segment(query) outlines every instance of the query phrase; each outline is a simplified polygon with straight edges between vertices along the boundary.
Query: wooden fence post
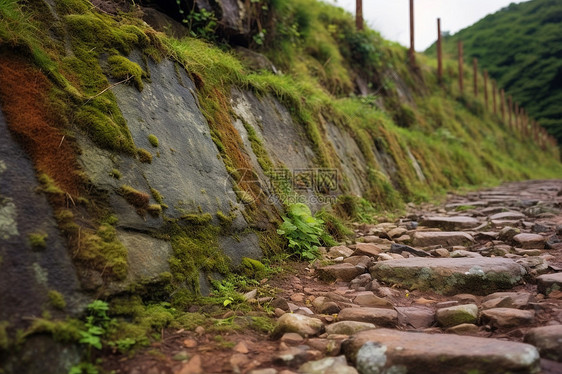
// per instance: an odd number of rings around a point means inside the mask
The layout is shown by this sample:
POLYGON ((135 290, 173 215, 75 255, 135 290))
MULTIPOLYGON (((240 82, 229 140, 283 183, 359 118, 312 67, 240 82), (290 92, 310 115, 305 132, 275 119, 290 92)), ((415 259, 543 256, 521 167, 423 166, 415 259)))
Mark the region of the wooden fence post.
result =
POLYGON ((488 73, 485 69, 484 74, 484 85, 483 90, 484 88, 484 93, 485 109, 488 110, 488 87, 487 89, 488 81, 488 73))
POLYGON ((477 97, 478 95, 478 62, 477 58, 474 58, 473 61, 473 70, 474 92, 474 96, 477 97))
POLYGON ((356 0, 356 26, 357 30, 363 30, 364 28, 363 11, 362 0, 356 0))
POLYGON ((519 109, 519 105, 516 101, 514 104, 514 114, 513 112, 514 118, 514 126, 517 132, 521 133, 520 125, 518 119, 519 109))
POLYGON ((497 106, 496 99, 497 89, 495 80, 492 80, 492 86, 493 110, 494 115, 498 114, 497 113, 497 106))
POLYGON ((458 55, 459 75, 459 87, 461 95, 462 97, 464 88, 463 85, 463 46, 462 41, 458 41, 458 55))
POLYGON ((509 120, 508 118, 509 127, 512 127, 512 117, 513 103, 511 95, 509 96, 508 97, 508 109, 507 107, 508 115, 509 120))
POLYGON ((505 125, 505 93, 504 89, 501 89, 500 92, 500 101, 501 113, 502 121, 505 125))
POLYGON ((438 80, 439 84, 443 84, 443 75, 442 54, 442 45, 441 24, 441 20, 439 17, 437 20, 437 29, 438 34, 437 45, 438 69, 438 80))

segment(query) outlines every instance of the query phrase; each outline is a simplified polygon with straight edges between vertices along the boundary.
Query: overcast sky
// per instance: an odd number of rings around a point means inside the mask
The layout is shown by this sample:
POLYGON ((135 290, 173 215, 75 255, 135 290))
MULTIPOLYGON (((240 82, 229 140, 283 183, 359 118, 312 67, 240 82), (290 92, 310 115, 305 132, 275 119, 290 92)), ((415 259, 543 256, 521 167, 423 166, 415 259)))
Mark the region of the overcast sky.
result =
MULTIPOLYGON (((452 34, 474 23, 488 14, 493 13, 507 6, 512 2, 517 3, 524 2, 520 0, 414 0, 415 36, 415 49, 422 52, 436 40, 437 30, 437 18, 441 18, 442 31, 448 31, 452 34)), ((365 20, 370 27, 380 32, 387 39, 396 41, 405 46, 409 46, 409 0, 363 0, 363 12, 365 20)), ((323 0, 338 5, 355 14, 355 6, 356 0, 323 0)))

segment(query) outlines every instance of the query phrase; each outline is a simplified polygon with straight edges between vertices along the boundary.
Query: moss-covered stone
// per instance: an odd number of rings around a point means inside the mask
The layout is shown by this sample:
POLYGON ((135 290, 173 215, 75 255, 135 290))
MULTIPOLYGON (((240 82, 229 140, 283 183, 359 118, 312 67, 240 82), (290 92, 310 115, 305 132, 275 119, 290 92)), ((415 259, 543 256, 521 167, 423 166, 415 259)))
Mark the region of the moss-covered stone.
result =
POLYGON ((55 308, 60 310, 64 310, 66 307, 66 302, 63 295, 59 292, 55 290, 50 290, 48 293, 48 297, 51 305, 55 308))
POLYGON ((120 55, 109 56, 108 61, 110 72, 113 78, 120 80, 128 80, 132 79, 136 87, 140 91, 142 91, 144 87, 142 80, 142 78, 146 76, 146 74, 139 65, 120 55))

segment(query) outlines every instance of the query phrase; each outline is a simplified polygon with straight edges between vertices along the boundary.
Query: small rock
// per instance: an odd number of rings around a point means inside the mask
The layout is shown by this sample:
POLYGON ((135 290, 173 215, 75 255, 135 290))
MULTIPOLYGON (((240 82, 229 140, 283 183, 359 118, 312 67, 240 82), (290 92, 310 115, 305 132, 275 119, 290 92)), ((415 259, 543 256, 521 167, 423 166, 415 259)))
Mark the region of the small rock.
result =
POLYGON ((238 353, 232 355, 229 361, 235 372, 237 369, 238 373, 240 371, 240 367, 246 364, 250 361, 250 359, 247 355, 238 353))
POLYGON ((247 300, 254 299, 257 295, 257 289, 252 290, 244 294, 243 295, 244 300, 249 301, 247 300))
POLYGON ((374 293, 370 291, 361 292, 354 298, 354 303, 361 306, 372 307, 388 308, 392 309, 393 307, 392 303, 385 299, 378 297, 374 293))
POLYGON ((373 259, 369 256, 362 255, 360 256, 352 256, 345 259, 344 260, 345 263, 349 263, 353 265, 363 264, 368 267, 372 264, 373 259))
POLYGON ((382 326, 394 326, 398 323, 397 316, 397 312, 394 310, 379 308, 346 308, 341 310, 338 316, 338 321, 353 321, 371 323, 382 326))
POLYGON ((472 324, 476 322, 478 317, 478 307, 474 304, 465 304, 467 305, 462 305, 439 309, 436 313, 436 318, 439 324, 444 327, 449 327, 465 323, 472 324))
POLYGON ((202 363, 201 356, 199 355, 195 355, 185 364, 184 364, 178 372, 178 374, 203 374, 204 372, 202 367, 202 363))
POLYGON ((501 308, 511 308, 522 309, 526 307, 532 301, 532 295, 528 293, 519 292, 498 292, 487 296, 483 299, 481 307, 484 309, 501 308))
POLYGON ((194 331, 195 331, 196 334, 201 335, 205 333, 205 329, 201 326, 197 326, 194 331))
POLYGON ((461 335, 475 335, 479 332, 479 328, 477 325, 473 324, 463 323, 449 328, 444 332, 454 334, 461 335))
POLYGON ((327 339, 313 338, 307 340, 307 344, 312 348, 330 356, 335 356, 340 354, 341 350, 342 339, 327 339))
POLYGON ((362 322, 352 321, 340 321, 342 322, 337 322, 326 326, 326 333, 329 335, 352 335, 360 331, 362 331, 376 328, 375 324, 362 322))
POLYGON ((171 358, 175 361, 185 361, 189 360, 190 356, 188 352, 184 351, 182 351, 177 353, 171 358))
POLYGON ((283 309, 279 308, 275 308, 274 312, 276 317, 278 318, 285 314, 286 313, 283 309))
POLYGON ((539 351, 541 358, 562 362, 562 325, 554 325, 552 326, 547 326, 534 328, 528 331, 524 338, 524 342, 534 345, 539 351))
POLYGON ((419 231, 414 233, 412 243, 414 246, 425 247, 436 245, 448 246, 463 245, 468 245, 473 244, 474 240, 472 236, 466 233, 462 232, 443 232, 435 231, 421 232, 419 231))
MULTIPOLYGON (((243 341, 241 341, 232 349, 236 352, 244 354, 249 353, 249 350, 245 342, 243 341)), ((298 335, 297 333, 296 335, 298 335)))
POLYGON ((471 252, 466 250, 454 250, 454 251, 450 253, 450 257, 453 258, 467 257, 472 258, 477 258, 484 257, 480 254, 475 252, 471 252))
POLYGON ((285 333, 280 339, 280 341, 289 345, 297 345, 303 342, 305 340, 304 339, 300 334, 296 333, 285 333))
POLYGON ((336 258, 340 257, 347 258, 353 255, 354 251, 351 249, 345 246, 333 246, 335 247, 331 247, 327 254, 328 258, 336 258))
POLYGON ((522 234, 518 234, 513 237, 513 241, 517 244, 524 249, 543 249, 545 245, 546 240, 542 235, 534 234, 528 234, 524 233, 522 234))
POLYGON ((197 347, 198 343, 196 340, 187 338, 183 342, 184 346, 188 348, 192 348, 197 347))
POLYGON ((284 333, 291 332, 297 333, 304 337, 310 336, 314 336, 322 332, 324 328, 322 321, 318 319, 297 314, 291 313, 287 313, 280 317, 272 333, 273 339, 281 337, 284 333))
POLYGON ((425 307, 395 307, 398 314, 398 319, 399 323, 403 325, 407 325, 411 326, 416 329, 420 329, 429 327, 433 325, 435 320, 435 314, 433 310, 429 308, 425 307))
POLYGON ((539 292, 547 296, 553 291, 557 291, 562 289, 562 272, 557 273, 540 275, 536 278, 538 291, 539 292))
POLYGON ((272 368, 268 368, 264 369, 255 369, 247 373, 248 374, 278 374, 278 372, 276 369, 272 368))
POLYGON ((432 251, 439 257, 444 257, 442 258, 450 257, 450 253, 447 249, 443 248, 438 248, 432 251))
POLYGON ((399 253, 405 252, 410 253, 416 256, 422 257, 426 257, 431 255, 429 253, 422 250, 416 249, 412 247, 406 245, 398 244, 392 244, 390 250, 391 253, 396 253, 401 254, 399 253))
POLYGON ((507 212, 497 213, 489 217, 489 220, 493 221, 494 220, 517 220, 526 218, 527 217, 523 214, 519 212, 515 211, 509 211, 507 212))
POLYGON ((358 256, 364 255, 368 256, 375 257, 381 253, 382 249, 376 245, 371 243, 357 243, 355 253, 355 255, 360 255, 358 256))
POLYGON ((317 272, 320 278, 321 279, 328 282, 336 281, 337 279, 341 279, 342 281, 349 282, 360 274, 364 272, 363 270, 358 268, 358 267, 348 263, 340 263, 342 264, 331 265, 318 268, 317 272))
POLYGON ((276 298, 271 302, 270 306, 274 308, 279 308, 285 311, 289 311, 289 307, 288 302, 286 299, 282 298, 276 298))
POLYGON ((534 311, 530 311, 508 308, 495 308, 482 311, 481 316, 481 320, 485 323, 489 323, 493 326, 502 327, 516 327, 521 325, 530 324, 534 322, 535 315, 534 311))
POLYGON ((313 374, 358 374, 356 369, 348 365, 345 356, 340 356, 336 357, 329 357, 316 361, 308 362, 300 366, 299 371, 300 373, 313 374))
POLYGON ((399 237, 407 232, 407 229, 406 229, 402 227, 397 227, 387 232, 387 234, 391 239, 394 238, 399 237))
POLYGON ((508 227, 505 227, 499 232, 498 237, 501 241, 509 243, 511 242, 514 236, 520 234, 520 230, 519 229, 507 226, 508 227))
POLYGON ((294 302, 302 302, 304 299, 305 295, 302 293, 295 293, 290 296, 290 300, 294 302))

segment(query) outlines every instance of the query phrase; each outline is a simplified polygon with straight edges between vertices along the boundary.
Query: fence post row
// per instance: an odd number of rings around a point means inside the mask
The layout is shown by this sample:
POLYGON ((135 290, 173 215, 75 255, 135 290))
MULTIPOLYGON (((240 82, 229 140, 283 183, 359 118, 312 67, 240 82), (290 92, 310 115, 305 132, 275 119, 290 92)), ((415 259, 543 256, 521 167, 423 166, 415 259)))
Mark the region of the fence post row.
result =
POLYGON ((441 85, 443 82, 443 75, 442 54, 442 43, 441 24, 441 20, 439 17, 437 20, 437 27, 438 33, 437 46, 438 68, 438 81, 441 85))
POLYGON ((414 0, 410 0, 410 48, 409 52, 410 62, 411 66, 414 67, 416 62, 415 60, 414 37, 414 0))
POLYGON ((362 0, 356 0, 356 26, 357 30, 363 30, 364 28, 363 11, 362 0))

